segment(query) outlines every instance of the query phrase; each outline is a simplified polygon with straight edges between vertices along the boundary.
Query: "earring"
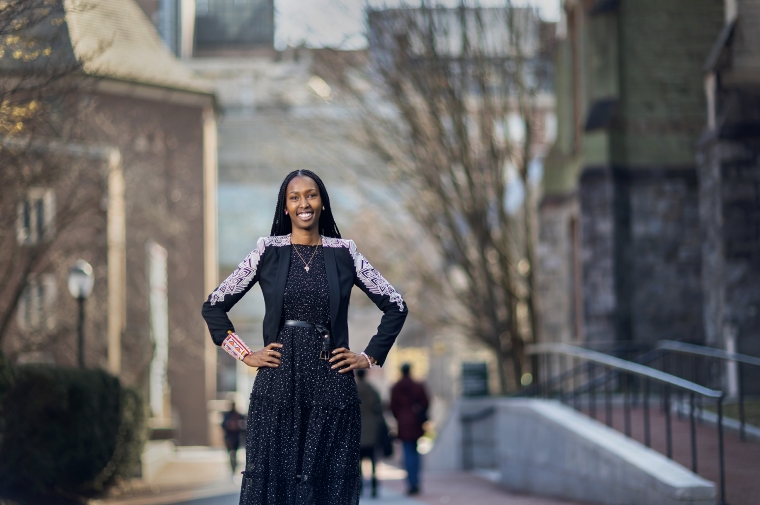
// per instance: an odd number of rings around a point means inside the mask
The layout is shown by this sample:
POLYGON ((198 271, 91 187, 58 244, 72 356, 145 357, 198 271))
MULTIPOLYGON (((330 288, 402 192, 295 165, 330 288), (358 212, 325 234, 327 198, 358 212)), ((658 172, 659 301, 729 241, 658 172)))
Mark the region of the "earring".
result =
POLYGON ((322 206, 322 210, 325 210, 325 208, 326 207, 322 206))
POLYGON ((284 211, 285 215, 288 215, 288 211, 286 210, 284 211))

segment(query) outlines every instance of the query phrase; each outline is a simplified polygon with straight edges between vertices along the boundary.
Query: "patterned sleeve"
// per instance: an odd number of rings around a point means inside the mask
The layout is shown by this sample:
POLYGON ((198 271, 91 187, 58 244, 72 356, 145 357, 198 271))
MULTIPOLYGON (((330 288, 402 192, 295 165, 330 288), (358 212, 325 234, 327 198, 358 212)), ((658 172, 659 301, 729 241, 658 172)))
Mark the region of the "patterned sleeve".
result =
POLYGON ((209 296, 207 301, 203 304, 202 315, 206 322, 213 341, 217 345, 222 345, 228 337, 230 331, 234 333, 234 328, 227 314, 231 309, 251 288, 259 279, 258 267, 267 245, 266 238, 260 238, 257 242, 257 246, 238 266, 209 296))
POLYGON ((408 313, 407 307, 402 297, 388 281, 376 270, 362 254, 358 252, 354 241, 349 241, 349 251, 354 262, 355 275, 354 282, 377 306, 383 313, 377 332, 371 339, 364 352, 377 360, 378 365, 382 366, 395 340, 402 328, 408 313))

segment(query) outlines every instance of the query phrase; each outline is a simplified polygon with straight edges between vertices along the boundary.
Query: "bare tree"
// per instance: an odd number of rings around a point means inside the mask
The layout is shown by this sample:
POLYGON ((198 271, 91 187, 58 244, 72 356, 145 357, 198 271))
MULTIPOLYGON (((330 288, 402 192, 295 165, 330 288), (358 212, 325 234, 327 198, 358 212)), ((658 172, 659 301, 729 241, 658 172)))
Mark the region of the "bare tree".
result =
MULTIPOLYGON (((106 49, 105 45, 89 56, 77 57, 68 43, 63 2, 59 0, 9 0, 0 4, 0 345, 14 354, 47 348, 51 344, 71 335, 75 322, 61 317, 60 312, 37 306, 36 324, 9 348, 6 339, 23 296, 43 272, 62 272, 70 265, 84 231, 91 235, 104 232, 103 198, 105 186, 101 162, 80 156, 65 147, 67 141, 86 137, 86 131, 92 127, 86 119, 94 116, 94 101, 86 99, 89 84, 80 70, 85 61, 106 49)), ((74 0, 66 6, 69 11, 91 9, 92 5, 82 0, 74 0)))
MULTIPOLYGON (((63 156, 41 147, 36 139, 47 137, 60 139, 71 125, 73 119, 82 113, 82 108, 72 97, 83 85, 74 77, 82 66, 63 43, 65 34, 64 13, 61 2, 49 0, 9 0, 0 5, 0 161, 0 344, 5 337, 22 295, 32 277, 52 260, 50 253, 60 236, 83 216, 98 208, 99 203, 91 186, 98 183, 82 163, 73 164, 63 156), (42 195, 41 188, 57 187, 55 197, 42 195), (51 212, 50 206, 55 207, 55 223, 44 217, 51 212), (66 118, 60 113, 65 107, 73 112, 66 118)), ((87 8, 83 3, 71 8, 87 8)))
POLYGON ((512 383, 519 387, 525 367, 524 342, 538 340, 538 306, 534 273, 534 199, 529 178, 531 160, 539 150, 542 121, 537 99, 546 81, 541 24, 534 9, 505 6, 495 8, 463 3, 452 9, 425 3, 421 6, 368 11, 371 75, 345 69, 327 76, 361 105, 365 134, 363 140, 386 161, 391 178, 403 189, 409 212, 440 255, 441 264, 422 261, 417 273, 444 309, 433 316, 441 324, 453 324, 494 352, 500 365, 500 387, 505 393, 512 383), (510 173, 517 173, 525 195, 518 212, 508 212, 507 192, 510 173))

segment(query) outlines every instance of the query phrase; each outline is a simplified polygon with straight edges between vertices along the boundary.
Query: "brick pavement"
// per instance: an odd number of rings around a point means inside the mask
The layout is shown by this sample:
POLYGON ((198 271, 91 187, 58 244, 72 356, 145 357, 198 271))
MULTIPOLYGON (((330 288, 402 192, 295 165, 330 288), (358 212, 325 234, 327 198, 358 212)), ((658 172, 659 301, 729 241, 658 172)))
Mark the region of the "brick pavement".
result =
MULTIPOLYGON (((758 505, 760 499, 760 444, 749 440, 742 442, 736 434, 724 431, 724 446, 726 481, 726 501, 731 505, 758 505)), ((718 443, 717 427, 699 423, 696 424, 697 442, 697 473, 704 478, 716 483, 716 495, 720 497, 718 484, 719 476, 718 443)), ((688 417, 680 419, 674 413, 671 417, 672 433, 673 459, 688 469, 691 469, 691 452, 690 425, 688 417)), ((653 400, 650 405, 651 439, 652 448, 666 455, 665 415, 660 410, 659 403, 653 400)), ((631 410, 631 435, 636 440, 644 444, 644 408, 640 406, 631 410)), ((612 415, 613 427, 622 433, 625 429, 623 408, 613 408, 612 415)), ((605 423, 604 403, 598 402, 596 409, 596 419, 605 423)), ((588 410, 584 408, 584 413, 588 414, 588 410)))

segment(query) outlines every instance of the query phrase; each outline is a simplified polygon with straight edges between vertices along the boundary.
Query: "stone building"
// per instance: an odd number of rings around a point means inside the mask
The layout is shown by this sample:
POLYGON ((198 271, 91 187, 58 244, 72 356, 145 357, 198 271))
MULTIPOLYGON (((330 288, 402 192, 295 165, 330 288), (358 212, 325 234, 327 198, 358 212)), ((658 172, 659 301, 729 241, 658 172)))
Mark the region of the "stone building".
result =
MULTIPOLYGON (((702 227, 702 300, 704 309, 704 331, 706 344, 760 357, 760 3, 756 0, 726 0, 725 5, 725 25, 715 40, 704 67, 707 102, 706 131, 698 143, 697 160, 700 187, 699 208, 702 227)), ((745 376, 745 384, 754 386, 755 392, 759 391, 760 375, 745 376)), ((736 392, 737 382, 729 382, 730 393, 736 392)))
POLYGON ((650 344, 662 339, 715 343, 713 332, 705 329, 703 305, 712 298, 703 294, 702 229, 700 225, 700 186, 695 148, 705 126, 705 98, 702 68, 707 54, 723 28, 724 8, 722 0, 599 0, 595 1, 565 0, 558 41, 556 79, 558 138, 546 162, 540 216, 539 261, 544 340, 551 341, 633 341, 650 344))
MULTIPOLYGON (((216 234, 216 121, 214 89, 199 79, 169 51, 134 0, 110 0, 86 9, 69 8, 69 3, 58 3, 45 26, 62 41, 55 54, 63 61, 81 61, 82 84, 65 97, 54 97, 53 128, 21 150, 46 152, 48 161, 71 167, 46 187, 29 187, 20 197, 16 227, 18 252, 31 255, 45 244, 45 259, 37 264, 19 301, 16 314, 2 350, 21 361, 46 361, 65 366, 76 366, 76 303, 66 290, 67 269, 80 257, 93 265, 96 288, 86 303, 86 365, 110 370, 126 384, 143 390, 151 404, 154 428, 169 428, 180 444, 206 445, 209 434, 207 402, 215 397, 215 355, 198 309, 217 281, 216 234), (74 185, 90 182, 83 195, 97 204, 81 214, 67 215, 66 200, 74 173, 82 175, 74 185)), ((3 267, 15 256, 0 256, 3 267)), ((46 171, 40 164, 25 169, 46 171)))

